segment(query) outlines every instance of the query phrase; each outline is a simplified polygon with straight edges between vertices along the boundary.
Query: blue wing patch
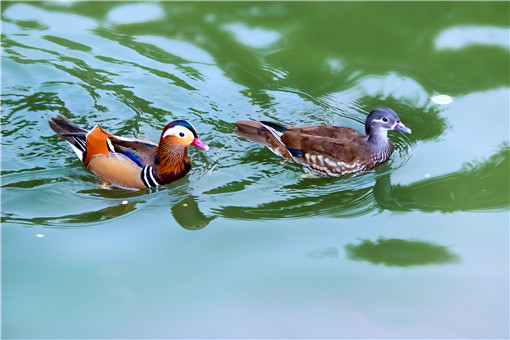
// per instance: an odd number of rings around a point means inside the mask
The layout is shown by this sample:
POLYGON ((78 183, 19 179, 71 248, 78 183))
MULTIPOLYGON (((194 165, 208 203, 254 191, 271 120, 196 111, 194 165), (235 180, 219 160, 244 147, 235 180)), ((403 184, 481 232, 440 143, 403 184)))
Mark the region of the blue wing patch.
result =
POLYGON ((293 157, 302 157, 302 153, 301 149, 298 149, 287 147, 288 151, 290 152, 293 157))
POLYGON ((134 162, 140 167, 143 168, 144 166, 144 165, 141 161, 140 156, 129 151, 125 151, 127 152, 122 152, 123 154, 129 158, 134 162))

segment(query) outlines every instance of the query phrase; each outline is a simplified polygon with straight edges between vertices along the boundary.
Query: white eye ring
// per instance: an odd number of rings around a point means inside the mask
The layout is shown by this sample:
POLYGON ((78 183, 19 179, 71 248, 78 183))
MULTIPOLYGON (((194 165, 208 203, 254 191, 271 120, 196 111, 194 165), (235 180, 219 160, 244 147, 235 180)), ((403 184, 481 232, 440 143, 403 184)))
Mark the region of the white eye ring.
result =
POLYGON ((182 138, 186 137, 191 131, 185 127, 178 125, 168 129, 163 135, 162 138, 173 135, 182 138))
POLYGON ((384 117, 383 116, 382 120, 385 124, 386 123, 390 120, 388 118, 384 117))

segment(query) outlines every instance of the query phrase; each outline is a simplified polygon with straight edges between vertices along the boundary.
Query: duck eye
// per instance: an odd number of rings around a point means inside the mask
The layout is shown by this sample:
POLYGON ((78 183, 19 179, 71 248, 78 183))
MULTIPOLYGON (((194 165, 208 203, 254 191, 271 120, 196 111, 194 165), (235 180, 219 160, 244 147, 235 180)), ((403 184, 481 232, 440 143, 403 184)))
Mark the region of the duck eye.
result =
POLYGON ((185 137, 185 134, 182 132, 180 132, 179 135, 181 138, 185 137))
POLYGON ((388 118, 384 117, 382 119, 383 122, 387 123, 389 121, 388 118))

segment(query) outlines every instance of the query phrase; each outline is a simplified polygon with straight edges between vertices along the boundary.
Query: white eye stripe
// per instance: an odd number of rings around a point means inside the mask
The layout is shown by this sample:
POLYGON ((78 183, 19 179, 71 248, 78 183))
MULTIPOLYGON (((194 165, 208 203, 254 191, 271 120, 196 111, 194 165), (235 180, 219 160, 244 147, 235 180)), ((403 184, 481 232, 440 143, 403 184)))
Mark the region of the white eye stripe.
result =
POLYGON ((190 130, 185 127, 178 125, 168 129, 163 135, 162 138, 164 138, 168 136, 173 135, 183 138, 192 133, 190 130), (179 135, 182 134, 184 135, 179 135))
POLYGON ((376 122, 387 123, 389 122, 388 118, 386 118, 388 120, 384 121, 383 119, 385 118, 381 118, 382 119, 376 119, 372 120, 372 122, 376 122))

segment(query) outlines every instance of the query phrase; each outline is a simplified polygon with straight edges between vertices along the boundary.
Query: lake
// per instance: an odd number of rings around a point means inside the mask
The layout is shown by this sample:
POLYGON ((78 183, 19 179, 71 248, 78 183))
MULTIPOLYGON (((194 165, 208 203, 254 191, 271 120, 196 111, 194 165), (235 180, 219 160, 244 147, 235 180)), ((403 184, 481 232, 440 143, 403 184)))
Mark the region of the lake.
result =
POLYGON ((1 118, 1 241, 2 335, 3 339, 214 338, 509 338, 509 230, 510 2, 16 2, 2 1, 1 118), (412 133, 388 132, 395 151, 389 161, 361 175, 338 178, 311 177, 298 166, 283 162, 268 149, 235 135, 235 120, 267 120, 289 125, 342 125, 362 131, 367 112, 382 105, 394 109, 412 133), (211 150, 188 149, 193 168, 186 178, 157 189, 129 191, 103 183, 85 169, 70 147, 50 130, 47 120, 61 113, 86 129, 98 124, 109 133, 157 142, 164 126, 173 119, 188 119, 211 150))

